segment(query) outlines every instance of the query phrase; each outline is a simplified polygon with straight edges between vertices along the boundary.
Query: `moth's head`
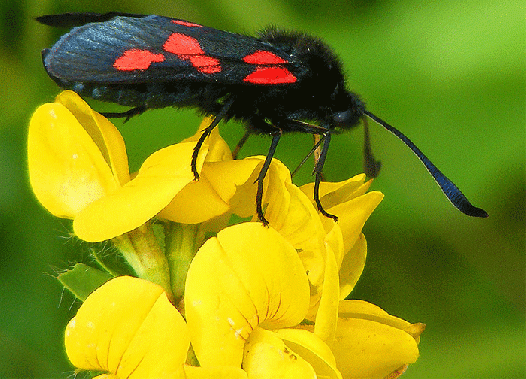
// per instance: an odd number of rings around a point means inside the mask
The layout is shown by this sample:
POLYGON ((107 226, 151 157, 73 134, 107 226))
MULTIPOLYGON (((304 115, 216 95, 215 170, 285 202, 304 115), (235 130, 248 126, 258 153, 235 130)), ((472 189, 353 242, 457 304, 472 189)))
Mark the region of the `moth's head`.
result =
POLYGON ((346 130, 358 125, 360 119, 364 114, 365 108, 365 104, 360 100, 359 96, 353 93, 337 87, 333 95, 333 110, 329 121, 334 129, 346 130))

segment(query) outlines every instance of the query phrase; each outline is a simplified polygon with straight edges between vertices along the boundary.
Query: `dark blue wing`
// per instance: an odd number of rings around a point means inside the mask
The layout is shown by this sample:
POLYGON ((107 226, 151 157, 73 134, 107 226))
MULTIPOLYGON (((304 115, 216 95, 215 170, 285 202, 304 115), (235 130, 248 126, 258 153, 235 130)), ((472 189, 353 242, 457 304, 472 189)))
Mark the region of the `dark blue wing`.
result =
POLYGON ((222 84, 288 84, 297 81, 296 66, 288 54, 257 38, 227 32, 176 19, 159 16, 118 16, 106 21, 89 23, 75 28, 66 34, 51 48, 43 51, 43 62, 49 74, 60 83, 84 82, 98 84, 131 84, 181 81, 214 82, 222 84), (277 75, 277 79, 273 79, 272 75, 277 75))

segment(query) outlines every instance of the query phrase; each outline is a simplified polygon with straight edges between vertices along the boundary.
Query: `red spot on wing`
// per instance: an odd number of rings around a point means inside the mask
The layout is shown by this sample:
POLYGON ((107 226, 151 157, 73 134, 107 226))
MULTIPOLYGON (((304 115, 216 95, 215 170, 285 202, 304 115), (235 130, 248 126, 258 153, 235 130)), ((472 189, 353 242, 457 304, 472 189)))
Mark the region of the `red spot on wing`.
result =
POLYGON ((273 64, 283 64, 288 62, 280 57, 269 51, 260 50, 244 57, 243 61, 250 64, 264 65, 273 64))
POLYGON ((172 33, 168 38, 163 46, 163 49, 168 52, 178 55, 190 55, 192 54, 203 55, 204 53, 196 39, 181 33, 172 33))
POLYGON ((162 62, 166 59, 163 54, 155 54, 151 52, 146 50, 135 49, 131 49, 124 52, 120 57, 116 59, 113 65, 116 69, 122 71, 145 70, 149 68, 152 63, 157 62, 162 62))
POLYGON ((245 77, 243 81, 254 84, 286 84, 295 83, 297 79, 289 70, 284 67, 279 66, 269 67, 261 66, 257 67, 255 71, 245 77))
POLYGON ((202 49, 197 39, 194 38, 181 33, 172 33, 168 38, 163 46, 164 51, 177 55, 179 59, 189 61, 199 72, 208 74, 220 72, 221 68, 219 59, 206 55, 202 49))
MULTIPOLYGON (((221 68, 219 59, 204 55, 189 55, 188 58, 193 66, 200 72, 210 74, 220 72, 221 68)), ((186 57, 182 56, 180 57, 183 59, 186 57)))
POLYGON ((202 27, 202 25, 197 24, 182 20, 172 20, 171 22, 175 24, 190 27, 202 27))

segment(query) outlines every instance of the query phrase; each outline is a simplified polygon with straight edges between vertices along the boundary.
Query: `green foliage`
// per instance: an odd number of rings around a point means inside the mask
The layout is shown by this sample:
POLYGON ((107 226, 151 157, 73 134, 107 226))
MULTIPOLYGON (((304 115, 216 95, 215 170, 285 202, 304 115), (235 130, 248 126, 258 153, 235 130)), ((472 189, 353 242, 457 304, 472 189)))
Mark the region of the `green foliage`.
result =
POLYGON ((58 275, 57 278, 63 286, 73 293, 77 299, 84 301, 88 296, 92 292, 114 276, 104 271, 99 270, 81 263, 77 263, 74 267, 58 275))

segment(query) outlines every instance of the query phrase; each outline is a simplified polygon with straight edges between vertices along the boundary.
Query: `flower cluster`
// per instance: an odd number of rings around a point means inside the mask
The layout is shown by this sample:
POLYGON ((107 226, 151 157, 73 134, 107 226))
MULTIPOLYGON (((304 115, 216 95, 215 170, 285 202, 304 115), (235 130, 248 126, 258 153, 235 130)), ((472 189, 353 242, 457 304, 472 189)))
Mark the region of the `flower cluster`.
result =
MULTIPOLYGON (((379 192, 367 192, 370 184, 362 174, 340 183, 321 183, 320 196, 326 210, 339 216, 338 222, 320 215, 313 204, 311 183, 299 188, 292 183, 288 169, 274 159, 266 177, 263 203, 269 226, 262 226, 255 215, 256 178, 265 158, 259 156, 233 161, 228 147, 215 129, 201 149, 197 161, 200 180, 195 182, 190 166, 193 150, 202 128, 191 138, 153 153, 135 174, 130 174, 124 141, 116 128, 105 118, 92 110, 74 92, 64 91, 53 103, 40 106, 30 120, 28 156, 31 187, 41 204, 55 216, 73 219, 73 232, 81 239, 89 242, 112 241, 128 265, 130 276, 113 269, 101 256, 97 257, 101 270, 90 269, 89 280, 78 280, 69 288, 84 301, 77 314, 68 324, 65 335, 66 352, 72 364, 79 369, 102 371, 101 378, 395 378, 417 359, 419 336, 423 330, 423 324, 410 324, 365 301, 346 300, 364 268, 367 249, 361 227, 383 197, 379 192)), ((78 270, 71 270, 70 275, 79 275, 78 270)))

